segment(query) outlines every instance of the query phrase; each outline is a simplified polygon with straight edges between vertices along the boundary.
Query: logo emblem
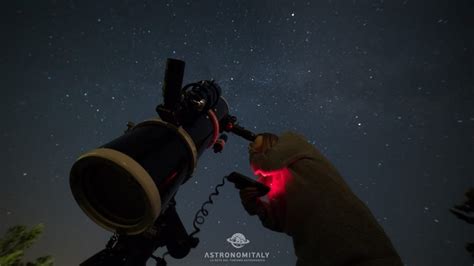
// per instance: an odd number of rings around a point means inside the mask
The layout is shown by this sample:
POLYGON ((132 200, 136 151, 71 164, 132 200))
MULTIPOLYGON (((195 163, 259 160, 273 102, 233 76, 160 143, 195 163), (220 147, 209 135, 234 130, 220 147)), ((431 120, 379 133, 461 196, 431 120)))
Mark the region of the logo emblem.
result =
POLYGON ((239 233, 236 233, 231 236, 233 237, 227 238, 227 242, 228 242, 235 248, 239 249, 243 247, 250 242, 243 234, 239 233))

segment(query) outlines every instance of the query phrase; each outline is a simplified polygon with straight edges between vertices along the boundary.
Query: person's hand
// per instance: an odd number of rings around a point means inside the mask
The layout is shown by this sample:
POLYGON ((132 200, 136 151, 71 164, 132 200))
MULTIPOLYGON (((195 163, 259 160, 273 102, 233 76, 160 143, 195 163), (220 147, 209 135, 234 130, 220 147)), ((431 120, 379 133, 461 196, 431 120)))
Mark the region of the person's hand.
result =
POLYGON ((260 206, 259 202, 260 200, 258 197, 258 192, 257 188, 253 187, 249 187, 247 188, 241 189, 239 193, 240 195, 241 201, 244 208, 249 214, 250 215, 256 215, 260 206))

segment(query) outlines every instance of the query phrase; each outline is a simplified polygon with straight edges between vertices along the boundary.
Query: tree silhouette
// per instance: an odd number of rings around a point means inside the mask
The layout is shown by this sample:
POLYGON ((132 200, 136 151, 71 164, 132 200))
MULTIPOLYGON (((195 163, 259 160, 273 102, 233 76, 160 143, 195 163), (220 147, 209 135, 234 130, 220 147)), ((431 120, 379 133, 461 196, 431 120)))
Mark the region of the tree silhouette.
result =
MULTIPOLYGON (((456 217, 470 224, 474 224, 474 188, 470 188, 465 194, 466 199, 463 204, 459 205, 456 205, 452 208, 450 210, 456 217)), ((474 258, 474 242, 471 242, 466 244, 466 250, 471 253, 471 254, 474 258)))
POLYGON ((44 229, 44 224, 39 224, 28 230, 27 226, 20 225, 14 226, 8 229, 3 238, 0 239, 0 266, 49 266, 53 265, 53 258, 50 256, 46 256, 37 258, 35 262, 22 262, 25 250, 32 246, 36 240, 40 237, 44 229))

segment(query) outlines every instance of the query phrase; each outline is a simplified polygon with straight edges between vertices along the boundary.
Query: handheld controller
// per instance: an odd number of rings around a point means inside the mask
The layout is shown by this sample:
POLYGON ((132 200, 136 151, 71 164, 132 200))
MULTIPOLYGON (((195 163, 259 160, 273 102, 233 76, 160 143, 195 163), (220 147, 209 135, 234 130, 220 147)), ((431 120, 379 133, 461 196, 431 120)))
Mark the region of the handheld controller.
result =
POLYGON ((264 184, 244 175, 241 174, 237 172, 232 172, 231 174, 227 176, 228 181, 234 183, 236 188, 239 189, 243 189, 249 187, 256 187, 259 193, 257 197, 261 197, 267 194, 270 190, 270 188, 264 184))

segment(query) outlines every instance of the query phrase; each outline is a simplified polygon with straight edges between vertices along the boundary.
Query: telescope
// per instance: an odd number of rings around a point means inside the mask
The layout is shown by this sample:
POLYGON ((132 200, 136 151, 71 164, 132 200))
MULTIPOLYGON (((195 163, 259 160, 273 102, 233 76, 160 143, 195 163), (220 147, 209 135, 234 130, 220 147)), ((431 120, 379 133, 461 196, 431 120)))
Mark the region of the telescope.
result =
POLYGON ((238 124, 235 116, 230 115, 228 103, 221 94, 221 87, 213 80, 202 80, 182 87, 185 65, 184 61, 168 58, 166 66, 162 90, 163 102, 155 108, 159 116, 136 124, 129 122, 124 133, 113 140, 80 156, 73 165, 70 172, 70 187, 75 200, 87 216, 97 224, 105 229, 114 233, 106 248, 81 264, 85 266, 96 265, 116 265, 129 266, 145 265, 150 257, 155 259, 159 265, 165 265, 164 260, 153 255, 156 248, 166 246, 170 255, 175 258, 183 258, 189 253, 190 249, 196 247, 199 241, 193 234, 188 234, 175 209, 176 202, 174 198, 180 186, 191 178, 202 153, 211 148, 216 153, 222 152, 228 136, 223 132, 230 132, 249 141, 254 141, 256 135, 238 124))

